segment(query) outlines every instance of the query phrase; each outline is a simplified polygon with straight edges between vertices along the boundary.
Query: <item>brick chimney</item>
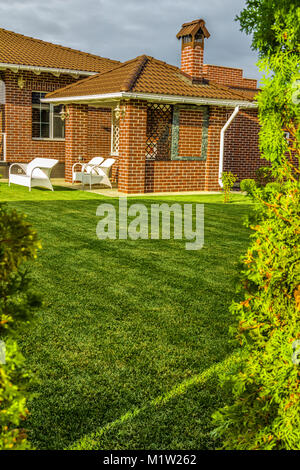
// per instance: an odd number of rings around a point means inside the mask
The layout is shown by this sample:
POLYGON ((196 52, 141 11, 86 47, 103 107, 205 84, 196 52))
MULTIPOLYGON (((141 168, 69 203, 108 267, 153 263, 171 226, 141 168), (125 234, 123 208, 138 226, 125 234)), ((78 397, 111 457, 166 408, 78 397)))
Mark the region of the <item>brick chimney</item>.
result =
POLYGON ((203 79, 203 67, 204 45, 204 39, 210 37, 210 34, 205 26, 205 21, 201 19, 186 23, 185 22, 177 35, 177 38, 182 40, 181 55, 181 70, 189 75, 194 79, 199 80, 203 79))

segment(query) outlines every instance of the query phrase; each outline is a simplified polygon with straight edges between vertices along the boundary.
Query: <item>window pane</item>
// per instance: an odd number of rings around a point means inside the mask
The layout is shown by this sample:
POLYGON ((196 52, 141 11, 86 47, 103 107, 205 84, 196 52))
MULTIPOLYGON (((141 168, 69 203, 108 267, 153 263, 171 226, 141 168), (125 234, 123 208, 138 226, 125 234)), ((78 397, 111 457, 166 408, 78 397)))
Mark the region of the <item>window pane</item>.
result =
POLYGON ((40 104, 40 99, 44 98, 46 94, 47 93, 36 92, 32 92, 32 104, 40 104))
POLYGON ((40 123, 38 122, 33 122, 32 125, 32 137, 35 138, 39 138, 41 137, 40 132, 40 123))
POLYGON ((32 108, 32 121, 35 122, 39 122, 40 120, 40 110, 36 108, 32 108))
POLYGON ((63 105, 57 105, 59 106, 54 106, 53 108, 54 114, 58 114, 56 115, 60 114, 63 109, 63 105))
POLYGON ((39 137, 44 138, 48 138, 50 137, 49 130, 49 124, 43 124, 42 122, 41 127, 41 136, 39 137))
POLYGON ((42 123, 46 123, 49 124, 50 120, 50 110, 48 109, 41 109, 40 112, 40 119, 42 123))
POLYGON ((53 138, 64 138, 64 121, 61 120, 60 115, 59 117, 55 115, 54 114, 53 121, 53 138))
POLYGON ((36 92, 32 92, 32 138, 50 138, 50 105, 39 102, 47 93, 36 92))

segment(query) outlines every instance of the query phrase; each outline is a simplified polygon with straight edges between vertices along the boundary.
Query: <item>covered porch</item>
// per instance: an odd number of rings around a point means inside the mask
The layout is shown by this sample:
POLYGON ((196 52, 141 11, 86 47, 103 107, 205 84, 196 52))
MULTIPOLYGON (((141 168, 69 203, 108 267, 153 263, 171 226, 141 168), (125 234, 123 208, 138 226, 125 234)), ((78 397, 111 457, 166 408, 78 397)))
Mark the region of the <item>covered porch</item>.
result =
MULTIPOLYGON (((129 193, 145 193, 161 191, 189 191, 215 189, 207 185, 205 179, 209 141, 209 108, 205 106, 184 106, 133 99, 124 101, 72 104, 66 105, 65 178, 69 183, 72 179, 72 166, 80 159, 90 157, 89 146, 91 139, 91 130, 89 126, 88 111, 91 107, 105 109, 109 112, 111 121, 110 138, 111 147, 110 154, 117 160, 112 168, 111 179, 113 184, 120 192, 129 193)), ((96 123, 90 123, 93 127, 97 127, 96 123)), ((100 116, 95 113, 94 119, 100 116)), ((102 142, 101 148, 106 145, 102 142)))
POLYGON ((72 166, 82 158, 90 157, 91 140, 97 132, 97 123, 101 115, 107 115, 106 127, 102 136, 106 147, 110 146, 109 155, 104 155, 101 150, 100 156, 112 156, 117 160, 112 169, 111 180, 121 193, 132 194, 137 193, 195 191, 220 191, 219 180, 220 138, 222 129, 236 107, 253 108, 257 105, 242 94, 201 80, 196 82, 177 68, 147 56, 141 56, 112 70, 84 80, 75 84, 47 95, 44 101, 64 105, 65 125, 65 177, 67 182, 72 182, 72 166), (94 114, 89 111, 95 109, 94 114))

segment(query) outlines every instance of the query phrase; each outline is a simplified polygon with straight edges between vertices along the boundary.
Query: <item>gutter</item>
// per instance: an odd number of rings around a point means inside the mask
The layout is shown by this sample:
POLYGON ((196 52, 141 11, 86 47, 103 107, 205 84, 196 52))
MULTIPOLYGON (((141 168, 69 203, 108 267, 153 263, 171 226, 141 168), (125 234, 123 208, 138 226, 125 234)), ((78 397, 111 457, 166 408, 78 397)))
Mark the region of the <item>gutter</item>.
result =
POLYGON ((223 188, 222 177, 223 168, 224 152, 224 147, 225 133, 228 128, 232 122, 234 120, 240 109, 240 106, 236 106, 233 113, 232 114, 224 126, 221 131, 220 146, 219 168, 218 177, 218 182, 221 188, 223 188))
POLYGON ((241 100, 232 100, 208 98, 185 97, 173 95, 164 95, 145 93, 119 92, 115 93, 79 96, 73 96, 61 98, 44 98, 41 102, 66 104, 72 102, 77 103, 75 102, 90 104, 96 101, 106 101, 126 99, 138 99, 156 102, 159 102, 171 104, 188 104, 217 106, 228 107, 234 107, 238 106, 244 108, 257 108, 257 103, 241 100))
POLYGON ((14 64, 0 63, 0 71, 8 69, 16 73, 20 71, 31 71, 38 75, 41 73, 46 72, 54 74, 69 74, 76 77, 81 75, 88 76, 95 75, 100 72, 91 72, 78 70, 59 68, 43 67, 23 65, 18 64, 14 64))

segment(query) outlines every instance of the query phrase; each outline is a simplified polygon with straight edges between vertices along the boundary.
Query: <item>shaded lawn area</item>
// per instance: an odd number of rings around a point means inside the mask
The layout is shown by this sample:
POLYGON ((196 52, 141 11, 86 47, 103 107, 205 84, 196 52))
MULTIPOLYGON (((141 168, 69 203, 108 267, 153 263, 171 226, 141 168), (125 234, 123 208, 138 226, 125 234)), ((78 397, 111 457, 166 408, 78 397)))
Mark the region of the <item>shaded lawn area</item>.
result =
POLYGON ((250 209, 248 200, 240 195, 234 195, 232 204, 221 204, 222 195, 128 198, 128 203, 189 202, 205 203, 205 247, 199 251, 185 251, 185 241, 163 240, 98 240, 96 236, 96 208, 102 202, 111 203, 118 207, 118 200, 89 193, 61 188, 54 192, 33 189, 30 193, 25 188, 0 184, 0 200, 28 214, 28 219, 37 230, 44 247, 33 267, 34 284, 44 295, 44 305, 36 317, 36 321, 18 339, 36 380, 32 390, 36 395, 29 404, 31 415, 25 424, 32 444, 40 449, 82 448, 107 449, 210 449, 216 446, 209 433, 211 429, 211 412, 222 403, 222 397, 216 388, 215 368, 234 351, 228 333, 231 317, 228 308, 235 294, 235 279, 239 257, 247 249, 249 232, 243 225, 243 219, 250 209))

